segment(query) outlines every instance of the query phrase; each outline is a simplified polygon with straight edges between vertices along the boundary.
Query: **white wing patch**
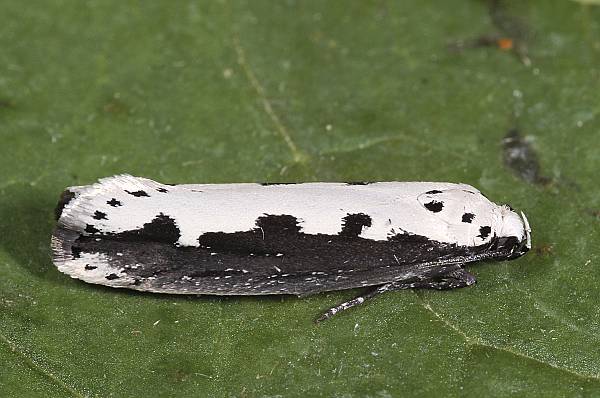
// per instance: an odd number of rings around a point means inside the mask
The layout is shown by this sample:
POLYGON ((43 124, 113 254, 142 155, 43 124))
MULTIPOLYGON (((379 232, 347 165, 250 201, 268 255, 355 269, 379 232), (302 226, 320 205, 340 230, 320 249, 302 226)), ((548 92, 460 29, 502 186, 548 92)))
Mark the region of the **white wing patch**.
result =
POLYGON ((64 227, 83 234, 102 233, 117 233, 139 229, 160 214, 171 217, 180 231, 178 246, 199 246, 198 237, 207 232, 235 233, 255 229, 257 218, 267 215, 291 215, 297 219, 303 233, 336 235, 342 231, 344 217, 353 214, 366 214, 371 220, 371 225, 363 227, 360 237, 375 240, 386 240, 398 232, 421 235, 433 240, 461 245, 478 245, 488 242, 494 235, 498 235, 502 222, 500 207, 486 199, 478 190, 466 184, 414 182, 383 182, 364 185, 351 185, 343 183, 310 183, 283 185, 233 184, 164 185, 144 178, 121 175, 103 179, 90 186, 71 188, 78 196, 64 207, 59 223, 64 227), (465 214, 474 215, 469 223, 462 220, 465 214))

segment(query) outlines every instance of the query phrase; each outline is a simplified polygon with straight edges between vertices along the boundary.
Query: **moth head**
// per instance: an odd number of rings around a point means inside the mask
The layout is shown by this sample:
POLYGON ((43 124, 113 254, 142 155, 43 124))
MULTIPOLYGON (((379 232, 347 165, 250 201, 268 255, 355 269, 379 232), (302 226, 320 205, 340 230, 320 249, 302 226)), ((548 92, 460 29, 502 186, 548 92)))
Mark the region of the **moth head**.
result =
POLYGON ((499 247, 502 248, 511 249, 511 253, 509 259, 517 258, 523 255, 531 249, 531 230, 527 219, 523 212, 517 213, 508 205, 500 206, 501 223, 498 235, 499 247))

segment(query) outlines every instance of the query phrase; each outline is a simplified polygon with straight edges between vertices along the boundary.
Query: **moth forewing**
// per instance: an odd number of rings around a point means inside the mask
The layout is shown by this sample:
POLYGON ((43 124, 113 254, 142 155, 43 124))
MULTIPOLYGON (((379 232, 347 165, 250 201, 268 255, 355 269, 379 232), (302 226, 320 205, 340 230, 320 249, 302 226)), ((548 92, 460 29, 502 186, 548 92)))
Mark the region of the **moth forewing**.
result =
POLYGON ((376 292, 408 288, 455 288, 472 284, 476 279, 462 268, 461 264, 488 259, 511 259, 524 254, 530 247, 530 228, 525 216, 491 202, 476 189, 466 184, 419 182, 261 184, 206 184, 166 185, 144 178, 120 175, 102 179, 93 185, 68 188, 62 196, 56 211, 58 222, 52 238, 53 260, 60 271, 87 282, 153 292, 183 294, 244 295, 286 294, 304 295, 327 291, 372 286, 376 292))

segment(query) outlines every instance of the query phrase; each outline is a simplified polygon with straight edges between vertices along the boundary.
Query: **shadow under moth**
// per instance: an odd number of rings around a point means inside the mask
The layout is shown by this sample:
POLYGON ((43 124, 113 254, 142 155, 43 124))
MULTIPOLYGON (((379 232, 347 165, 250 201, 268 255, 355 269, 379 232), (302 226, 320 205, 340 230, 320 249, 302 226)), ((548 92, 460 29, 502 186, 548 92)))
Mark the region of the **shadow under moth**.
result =
POLYGON ((258 295, 285 294, 303 296, 321 292, 364 287, 369 289, 359 296, 328 310, 317 320, 322 320, 386 291, 413 288, 451 289, 472 285, 477 279, 462 267, 467 263, 484 260, 510 260, 525 254, 531 247, 530 228, 524 213, 518 214, 508 206, 494 204, 472 186, 452 183, 424 182, 258 184, 254 183, 165 185, 146 178, 118 175, 102 179, 93 185, 70 187, 64 191, 56 209, 57 224, 51 242, 54 263, 60 271, 89 283, 160 293, 222 295, 258 295))

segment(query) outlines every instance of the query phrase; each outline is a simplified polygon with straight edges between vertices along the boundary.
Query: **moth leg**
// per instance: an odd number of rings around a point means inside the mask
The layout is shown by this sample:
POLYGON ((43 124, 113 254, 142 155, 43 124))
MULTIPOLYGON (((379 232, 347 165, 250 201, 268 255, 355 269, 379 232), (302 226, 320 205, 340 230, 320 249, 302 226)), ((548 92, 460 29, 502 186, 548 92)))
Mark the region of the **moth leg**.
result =
POLYGON ((361 304, 367 300, 379 294, 389 291, 414 288, 426 288, 442 290, 465 287, 473 284, 477 281, 475 277, 459 265, 453 265, 455 266, 435 268, 431 270, 432 272, 427 273, 427 277, 421 280, 406 280, 393 282, 377 286, 363 294, 360 295, 351 300, 340 304, 328 310, 315 321, 320 322, 329 319, 339 312, 361 304))
POLYGON ((394 290, 394 287, 392 283, 376 286, 364 294, 359 295, 353 299, 340 304, 330 309, 321 315, 316 321, 317 323, 328 319, 332 317, 339 312, 361 304, 367 300, 381 293, 385 292, 389 290, 394 290))
MULTIPOLYGON (((412 283, 410 287, 419 288, 425 288, 443 290, 466 287, 476 283, 476 278, 462 267, 456 266, 430 279, 412 283)), ((397 288, 405 288, 406 282, 394 282, 393 284, 402 285, 397 288)))

